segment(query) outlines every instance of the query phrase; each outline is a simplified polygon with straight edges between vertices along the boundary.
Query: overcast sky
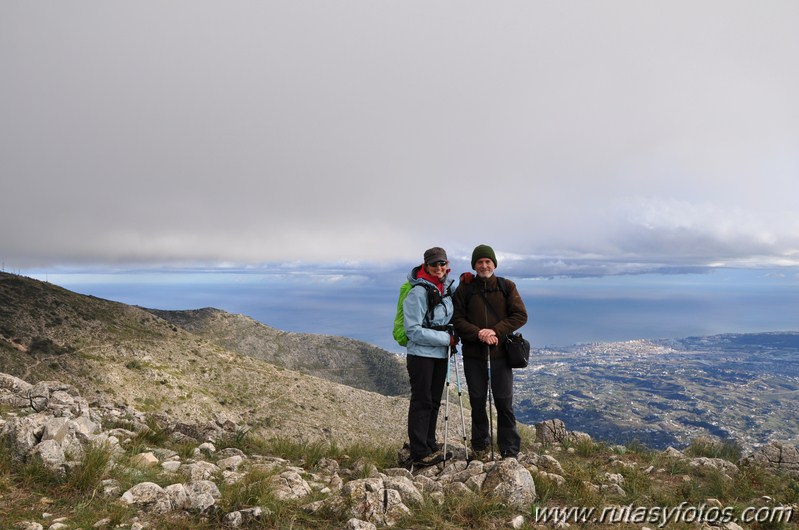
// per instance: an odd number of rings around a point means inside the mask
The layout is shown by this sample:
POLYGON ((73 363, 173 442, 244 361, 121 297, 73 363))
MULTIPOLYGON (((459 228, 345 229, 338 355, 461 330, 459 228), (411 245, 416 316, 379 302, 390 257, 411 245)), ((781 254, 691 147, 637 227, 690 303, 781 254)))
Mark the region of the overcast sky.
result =
POLYGON ((453 256, 467 256, 477 243, 492 244, 506 263, 533 263, 539 272, 559 273, 585 267, 607 272, 720 265, 799 265, 799 1, 704 1, 501 2, 241 1, 36 2, 5 0, 0 5, 0 254, 6 267, 248 265, 278 262, 392 261, 415 259, 429 246, 444 245, 453 256))

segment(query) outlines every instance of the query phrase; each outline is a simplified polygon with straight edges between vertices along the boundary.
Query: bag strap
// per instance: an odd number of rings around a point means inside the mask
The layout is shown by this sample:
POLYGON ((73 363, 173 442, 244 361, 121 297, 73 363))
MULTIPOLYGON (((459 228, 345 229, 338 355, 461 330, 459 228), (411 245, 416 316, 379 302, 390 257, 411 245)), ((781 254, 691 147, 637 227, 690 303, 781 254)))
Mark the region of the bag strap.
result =
POLYGON ((427 309, 425 315, 426 324, 432 321, 433 313, 436 306, 442 303, 444 298, 451 295, 451 290, 449 284, 446 288, 443 294, 434 286, 424 283, 419 284, 427 290, 427 309))
MULTIPOLYGON (((466 308, 468 312, 469 302, 472 296, 476 292, 480 292, 486 305, 492 310, 492 312, 497 318, 501 320, 495 309, 489 304, 486 295, 486 291, 480 291, 476 284, 470 282, 471 288, 467 292, 466 308)), ((497 276, 497 284, 499 288, 506 300, 506 306, 509 295, 504 278, 497 276)), ((492 289, 490 292, 496 291, 496 289, 492 289)))

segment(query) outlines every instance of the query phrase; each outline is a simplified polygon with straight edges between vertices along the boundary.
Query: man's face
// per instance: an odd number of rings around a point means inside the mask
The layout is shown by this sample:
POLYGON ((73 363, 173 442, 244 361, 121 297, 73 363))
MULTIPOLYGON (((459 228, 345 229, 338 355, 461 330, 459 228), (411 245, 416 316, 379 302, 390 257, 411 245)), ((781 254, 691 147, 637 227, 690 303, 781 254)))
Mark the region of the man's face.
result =
POLYGON ((490 278, 493 275, 495 268, 493 261, 489 258, 479 258, 475 263, 475 270, 478 276, 478 277, 486 279, 490 278))

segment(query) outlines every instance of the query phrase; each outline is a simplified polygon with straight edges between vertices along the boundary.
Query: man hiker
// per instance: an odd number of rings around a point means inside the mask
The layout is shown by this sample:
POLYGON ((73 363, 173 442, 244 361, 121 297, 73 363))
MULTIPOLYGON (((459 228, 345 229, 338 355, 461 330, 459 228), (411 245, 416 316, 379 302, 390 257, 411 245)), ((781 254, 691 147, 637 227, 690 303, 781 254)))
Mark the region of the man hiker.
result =
POLYGON ((516 457, 521 446, 513 408, 513 375, 507 361, 505 342, 506 336, 523 326, 527 321, 527 311, 514 283, 507 279, 497 277, 494 272, 498 264, 494 250, 489 245, 477 245, 472 254, 471 265, 476 274, 464 273, 453 297, 454 313, 452 322, 460 338, 472 418, 471 443, 473 455, 484 460, 489 444, 493 444, 493 430, 486 412, 487 397, 492 393, 497 413, 497 443, 501 457, 516 457))

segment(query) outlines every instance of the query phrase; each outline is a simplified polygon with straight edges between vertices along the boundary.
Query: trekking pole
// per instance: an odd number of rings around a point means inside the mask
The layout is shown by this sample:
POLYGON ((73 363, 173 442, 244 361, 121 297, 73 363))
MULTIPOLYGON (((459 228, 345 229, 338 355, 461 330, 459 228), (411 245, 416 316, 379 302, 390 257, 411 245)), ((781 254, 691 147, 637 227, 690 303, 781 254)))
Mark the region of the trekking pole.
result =
POLYGON ((447 456, 448 434, 448 420, 449 398, 449 394, 451 374, 450 368, 451 364, 450 362, 451 358, 451 346, 448 347, 447 360, 447 374, 446 378, 445 401, 444 443, 443 450, 444 461, 446 462, 447 456))
POLYGON ((467 446, 467 440, 465 426, 465 419, 462 400, 462 391, 460 374, 459 369, 459 364, 457 352, 455 354, 455 367, 456 377, 457 391, 458 395, 462 427, 462 436, 464 448, 468 447, 467 446))
MULTIPOLYGON (((487 364, 488 401, 489 415, 489 439, 491 447, 491 457, 492 463, 495 459, 493 428, 493 416, 492 393, 491 368, 490 357, 490 345, 486 342, 487 364)), ((484 310, 485 326, 486 330, 488 327, 488 300, 485 294, 485 283, 483 289, 484 310)))
POLYGON ((490 346, 486 344, 487 356, 488 391, 489 422, 489 428, 490 434, 489 439, 491 446, 491 457, 492 463, 495 459, 493 428, 493 417, 492 394, 491 374, 490 351, 490 346))

